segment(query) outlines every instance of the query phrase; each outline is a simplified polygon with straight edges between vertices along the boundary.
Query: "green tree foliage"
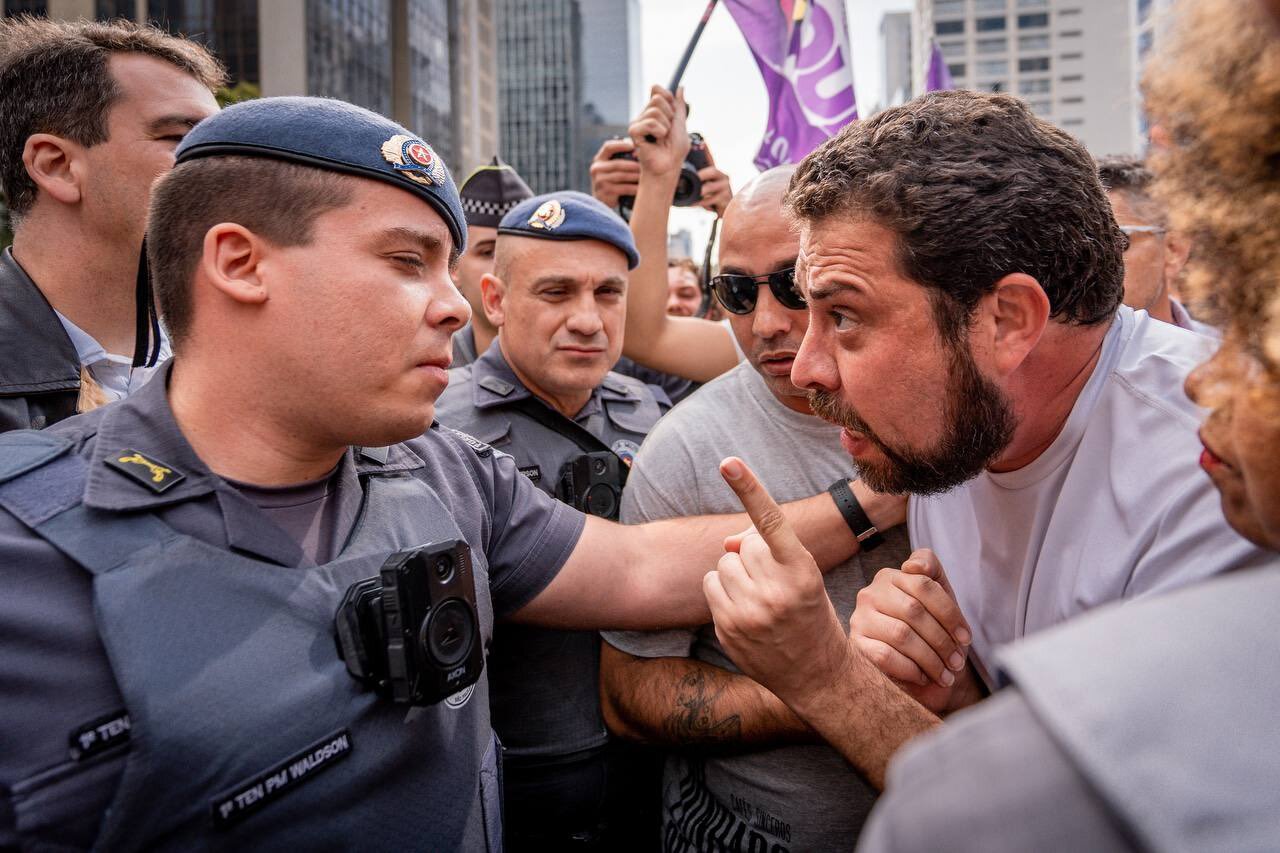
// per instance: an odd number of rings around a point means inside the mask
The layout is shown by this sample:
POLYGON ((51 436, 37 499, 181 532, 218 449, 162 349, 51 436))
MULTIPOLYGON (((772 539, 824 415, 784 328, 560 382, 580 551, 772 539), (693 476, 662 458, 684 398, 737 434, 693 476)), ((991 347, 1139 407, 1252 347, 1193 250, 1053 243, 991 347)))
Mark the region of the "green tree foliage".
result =
POLYGON ((254 99, 261 98, 261 91, 259 85, 246 81, 240 81, 231 87, 221 87, 215 94, 216 100, 222 108, 232 104, 254 99))

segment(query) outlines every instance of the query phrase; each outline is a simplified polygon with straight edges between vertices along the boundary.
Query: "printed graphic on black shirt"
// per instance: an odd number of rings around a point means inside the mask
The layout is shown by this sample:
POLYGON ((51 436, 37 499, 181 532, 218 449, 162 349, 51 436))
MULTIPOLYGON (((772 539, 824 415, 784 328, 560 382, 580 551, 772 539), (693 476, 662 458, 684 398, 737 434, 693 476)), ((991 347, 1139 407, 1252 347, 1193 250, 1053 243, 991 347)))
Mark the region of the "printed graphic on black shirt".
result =
POLYGON ((791 825, 742 798, 732 796, 729 804, 721 803, 706 786, 704 765, 699 761, 690 760, 685 763, 686 771, 679 783, 677 802, 668 805, 663 836, 663 849, 670 853, 790 853, 791 825))

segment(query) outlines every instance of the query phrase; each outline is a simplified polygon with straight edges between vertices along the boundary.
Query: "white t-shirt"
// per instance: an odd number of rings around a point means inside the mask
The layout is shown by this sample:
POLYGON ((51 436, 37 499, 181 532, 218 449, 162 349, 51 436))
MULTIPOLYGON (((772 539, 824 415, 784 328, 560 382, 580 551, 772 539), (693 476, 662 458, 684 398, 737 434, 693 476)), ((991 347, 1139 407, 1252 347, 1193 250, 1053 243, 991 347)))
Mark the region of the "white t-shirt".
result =
POLYGON ((1211 355, 1217 342, 1122 307, 1105 339, 1101 356, 1058 438, 1037 460, 1015 472, 985 473, 944 495, 911 499, 907 514, 913 546, 931 548, 938 554, 972 629, 979 663, 991 661, 994 647, 1066 620, 1105 603, 1174 588, 1226 571, 1278 559, 1255 548, 1226 525, 1215 488, 1197 464, 1201 449, 1197 434, 1203 412, 1186 398, 1182 383, 1190 370, 1211 355))

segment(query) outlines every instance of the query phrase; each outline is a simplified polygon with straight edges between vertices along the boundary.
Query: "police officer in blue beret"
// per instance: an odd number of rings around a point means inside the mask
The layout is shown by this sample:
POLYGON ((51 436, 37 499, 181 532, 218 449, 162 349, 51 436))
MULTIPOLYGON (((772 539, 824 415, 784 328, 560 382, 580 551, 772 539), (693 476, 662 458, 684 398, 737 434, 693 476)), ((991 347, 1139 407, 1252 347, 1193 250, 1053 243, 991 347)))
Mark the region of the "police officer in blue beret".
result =
POLYGON ((484 275, 493 273, 495 247, 499 225, 505 215, 518 204, 532 197, 534 193, 515 170, 495 156, 490 163, 478 167, 461 184, 459 191, 468 231, 467 245, 453 272, 453 280, 471 307, 471 322, 453 337, 453 367, 472 364, 489 346, 498 333, 483 312, 480 282, 484 275))
MULTIPOLYGON (((514 207, 498 224, 495 270, 482 278, 483 309, 498 332, 496 340, 473 364, 451 370, 450 384, 436 406, 439 420, 513 456, 518 469, 544 492, 588 512, 616 519, 625 472, 644 437, 669 405, 664 391, 610 370, 621 352, 628 272, 639 260, 628 225, 615 213, 590 196, 568 191, 534 197, 514 207)), ((491 712, 495 729, 503 743, 507 846, 509 850, 603 849, 602 821, 607 781, 620 774, 606 772, 607 735, 599 705, 599 639, 597 634, 510 624, 498 626, 489 663, 491 712)))
MULTIPOLYGON (((487 682, 480 668, 495 619, 579 628, 705 623, 701 578, 722 554, 722 536, 748 526, 745 515, 622 527, 580 512, 535 487, 506 453, 434 423, 434 403, 446 385, 451 335, 469 319, 467 305, 449 280, 449 266, 465 243, 465 222, 450 172, 426 142, 385 118, 337 100, 274 97, 235 105, 195 126, 177 150, 177 165, 154 189, 147 241, 155 289, 176 353, 157 378, 125 401, 34 431, 0 434, 0 849, 500 849, 499 747, 490 727, 487 682)), ((787 508, 823 565, 846 557, 857 545, 826 495, 787 508)), ((769 505, 745 470, 732 482, 758 519, 769 505)))

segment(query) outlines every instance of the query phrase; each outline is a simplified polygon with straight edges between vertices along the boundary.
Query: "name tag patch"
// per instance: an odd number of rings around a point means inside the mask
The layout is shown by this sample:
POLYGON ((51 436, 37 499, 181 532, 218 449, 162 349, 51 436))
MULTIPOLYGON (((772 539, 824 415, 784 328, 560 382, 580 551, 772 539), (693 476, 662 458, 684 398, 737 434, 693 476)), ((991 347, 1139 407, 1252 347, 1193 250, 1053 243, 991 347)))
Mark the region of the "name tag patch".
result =
POLYGON ((78 762, 87 760, 109 749, 128 742, 130 738, 131 724, 129 714, 122 710, 99 718, 72 732, 69 738, 69 753, 71 759, 78 762))
POLYGON ((519 472, 527 477, 532 483, 538 483, 541 479, 541 475, 540 466, 532 465, 518 468, 519 472))
POLYGON ((219 829, 232 826, 310 779, 318 773, 348 756, 353 748, 350 733, 345 728, 323 738, 244 784, 218 795, 211 803, 211 812, 214 825, 219 829))

